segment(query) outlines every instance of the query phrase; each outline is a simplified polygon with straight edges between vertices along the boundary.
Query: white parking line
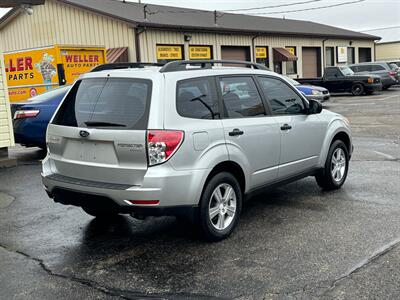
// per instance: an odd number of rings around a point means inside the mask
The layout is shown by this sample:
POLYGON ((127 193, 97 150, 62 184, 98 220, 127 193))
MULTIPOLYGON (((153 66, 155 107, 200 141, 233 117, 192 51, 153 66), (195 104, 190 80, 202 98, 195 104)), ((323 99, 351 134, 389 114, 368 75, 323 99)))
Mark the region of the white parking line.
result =
POLYGON ((377 154, 387 158, 388 159, 392 160, 396 160, 396 158, 391 155, 377 151, 372 151, 375 152, 377 154))

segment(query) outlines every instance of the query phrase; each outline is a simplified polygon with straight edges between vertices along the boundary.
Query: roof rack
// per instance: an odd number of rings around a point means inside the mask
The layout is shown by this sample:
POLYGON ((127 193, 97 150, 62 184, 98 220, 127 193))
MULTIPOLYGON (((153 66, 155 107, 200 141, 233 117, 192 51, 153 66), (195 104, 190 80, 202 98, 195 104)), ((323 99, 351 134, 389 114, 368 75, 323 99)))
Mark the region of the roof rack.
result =
POLYGON ((250 67, 254 69, 265 70, 269 71, 268 67, 255 63, 246 61, 228 60, 176 60, 178 61, 173 61, 166 64, 159 71, 163 73, 168 72, 182 71, 189 70, 194 70, 185 68, 189 65, 200 65, 201 69, 211 69, 216 63, 222 64, 241 65, 245 65, 246 67, 250 67))
POLYGON ((164 66, 164 64, 157 63, 141 62, 142 63, 134 62, 124 62, 120 63, 108 63, 99 65, 95 67, 90 71, 93 72, 97 72, 107 70, 125 69, 134 68, 143 68, 149 66, 164 66))

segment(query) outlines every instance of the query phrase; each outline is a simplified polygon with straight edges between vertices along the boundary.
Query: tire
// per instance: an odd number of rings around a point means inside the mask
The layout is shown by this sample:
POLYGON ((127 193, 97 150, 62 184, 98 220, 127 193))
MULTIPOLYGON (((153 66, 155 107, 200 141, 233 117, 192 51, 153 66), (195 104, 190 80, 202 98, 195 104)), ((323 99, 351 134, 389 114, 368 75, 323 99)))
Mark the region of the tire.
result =
POLYGON ((239 184, 236 178, 230 173, 226 172, 222 172, 217 174, 207 182, 200 200, 199 213, 199 219, 201 232, 205 238, 210 241, 218 241, 226 238, 231 234, 238 223, 242 208, 242 192, 239 184), (222 197, 222 199, 217 199, 222 197))
POLYGON ((355 84, 351 87, 351 91, 352 95, 357 96, 359 96, 363 94, 364 92, 364 87, 361 83, 357 83, 355 84))
POLYGON ((94 217, 104 219, 110 218, 115 218, 119 214, 117 210, 115 208, 102 206, 83 206, 85 207, 81 207, 85 212, 86 213, 94 217))
POLYGON ((315 176, 317 183, 322 189, 327 190, 335 190, 341 188, 345 181, 347 177, 349 165, 349 157, 348 150, 344 142, 340 140, 336 140, 331 145, 328 153, 324 168, 320 173, 315 176), (334 170, 336 164, 337 171, 334 170), (337 165, 334 160, 338 161, 337 165))

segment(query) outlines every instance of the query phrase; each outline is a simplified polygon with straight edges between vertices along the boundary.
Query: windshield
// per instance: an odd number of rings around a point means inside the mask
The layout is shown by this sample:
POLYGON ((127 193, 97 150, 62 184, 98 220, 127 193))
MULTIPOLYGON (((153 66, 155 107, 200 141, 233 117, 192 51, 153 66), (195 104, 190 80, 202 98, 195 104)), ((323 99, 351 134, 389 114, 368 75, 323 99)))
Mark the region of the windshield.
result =
POLYGON ((142 79, 106 78, 96 78, 94 79, 85 79, 76 83, 68 94, 54 121, 55 124, 74 127, 117 127, 121 129, 145 129, 147 124, 148 112, 150 103, 151 87, 151 81, 142 79))
POLYGON ((54 89, 39 95, 33 97, 27 100, 31 103, 38 103, 46 101, 52 98, 65 95, 70 88, 70 86, 62 86, 64 87, 54 89))
POLYGON ((295 80, 291 78, 287 77, 287 80, 292 84, 296 86, 301 84, 295 80))
POLYGON ((347 76, 350 75, 354 75, 354 72, 347 66, 342 66, 344 67, 340 67, 340 69, 343 74, 343 75, 347 76))

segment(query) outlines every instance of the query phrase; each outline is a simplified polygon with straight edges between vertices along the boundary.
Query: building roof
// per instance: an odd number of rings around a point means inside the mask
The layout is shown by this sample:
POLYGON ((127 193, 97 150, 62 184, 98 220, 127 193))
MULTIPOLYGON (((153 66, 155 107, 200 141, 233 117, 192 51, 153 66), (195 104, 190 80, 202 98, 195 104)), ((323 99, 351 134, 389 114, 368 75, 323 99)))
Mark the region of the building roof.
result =
MULTIPOLYGON (((303 21, 288 19, 284 19, 237 14, 209 11, 166 6, 111 0, 56 0, 59 2, 72 5, 133 24, 138 27, 168 28, 175 29, 241 33, 273 35, 282 35, 291 36, 295 35, 312 37, 356 39, 379 40, 380 37, 326 25, 308 21, 303 21)), ((5 16, 0 20, 0 24, 3 23, 5 16)))
POLYGON ((5 8, 9 7, 13 7, 23 5, 37 5, 44 4, 45 2, 45 0, 4 0, 0 1, 0 7, 5 7, 5 8))

